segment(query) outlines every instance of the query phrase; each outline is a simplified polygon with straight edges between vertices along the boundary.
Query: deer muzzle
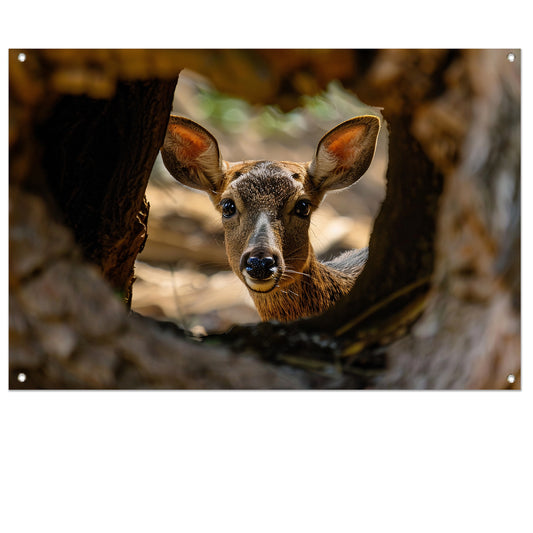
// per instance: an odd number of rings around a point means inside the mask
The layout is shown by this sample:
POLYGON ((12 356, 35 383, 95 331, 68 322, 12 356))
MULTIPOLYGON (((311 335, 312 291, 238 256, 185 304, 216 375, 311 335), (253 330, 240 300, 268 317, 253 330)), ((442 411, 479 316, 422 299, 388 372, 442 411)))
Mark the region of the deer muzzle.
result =
POLYGON ((245 282, 248 288, 256 292, 268 292, 275 288, 283 273, 284 265, 282 257, 276 242, 276 235, 266 215, 260 215, 255 226, 254 230, 250 236, 247 248, 241 256, 240 265, 240 271, 245 282))

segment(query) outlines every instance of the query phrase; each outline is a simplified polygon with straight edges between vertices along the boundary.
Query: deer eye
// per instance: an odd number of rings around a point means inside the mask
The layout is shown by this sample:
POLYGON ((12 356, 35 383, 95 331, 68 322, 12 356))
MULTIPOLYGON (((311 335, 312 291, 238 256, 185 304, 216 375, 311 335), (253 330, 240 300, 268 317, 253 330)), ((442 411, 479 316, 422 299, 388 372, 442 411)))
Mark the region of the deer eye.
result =
POLYGON ((306 218, 309 216, 311 209, 311 205, 309 201, 307 200, 298 200, 295 205, 294 210, 294 214, 301 218, 306 218))
POLYGON ((230 199, 226 199, 221 202, 222 214, 224 218, 229 218, 233 216, 236 212, 236 207, 234 202, 230 199))

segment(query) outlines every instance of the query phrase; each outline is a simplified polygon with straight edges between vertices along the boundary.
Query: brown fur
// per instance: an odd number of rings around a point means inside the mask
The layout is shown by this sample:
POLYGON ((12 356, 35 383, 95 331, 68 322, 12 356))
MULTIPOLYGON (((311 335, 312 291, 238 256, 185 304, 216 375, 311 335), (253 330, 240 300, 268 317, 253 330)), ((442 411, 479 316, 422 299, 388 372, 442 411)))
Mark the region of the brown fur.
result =
POLYGON ((350 272, 344 272, 325 263, 320 262, 313 256, 308 266, 302 274, 293 276, 294 281, 286 287, 265 295, 257 293, 250 292, 252 298, 262 320, 290 321, 323 313, 343 296, 348 293, 362 270, 366 261, 367 249, 356 250, 360 259, 357 265, 350 265, 350 272))
POLYGON ((379 118, 371 116, 362 116, 344 122, 325 135, 319 143, 313 160, 308 163, 261 161, 229 163, 220 158, 217 142, 211 134, 190 120, 171 116, 162 152, 163 161, 173 176, 183 184, 203 190, 209 194, 214 205, 221 213, 225 231, 227 256, 233 271, 246 285, 262 319, 286 321, 321 314, 349 291, 366 262, 366 250, 349 251, 329 262, 319 262, 310 246, 308 233, 311 214, 319 205, 327 190, 343 188, 352 184, 366 171, 372 159, 379 129, 379 118), (262 276, 249 270, 247 258, 275 258, 275 264, 262 276), (301 204, 304 200, 309 206, 309 213, 302 215, 301 204), (223 208, 229 203, 234 207, 229 211, 223 208))

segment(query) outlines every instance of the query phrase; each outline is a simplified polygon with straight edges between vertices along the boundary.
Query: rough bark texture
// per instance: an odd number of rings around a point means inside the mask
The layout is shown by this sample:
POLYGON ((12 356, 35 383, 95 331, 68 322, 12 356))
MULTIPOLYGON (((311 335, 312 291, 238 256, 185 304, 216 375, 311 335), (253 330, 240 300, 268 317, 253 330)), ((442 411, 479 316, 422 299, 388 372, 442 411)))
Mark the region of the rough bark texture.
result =
MULTIPOLYGON (((518 56, 515 62, 509 62, 505 50, 460 51, 419 53, 383 52, 381 65, 400 60, 396 72, 401 74, 394 84, 405 88, 404 104, 396 110, 380 90, 381 76, 370 72, 364 95, 374 103, 379 99, 385 107, 391 109, 391 139, 395 137, 394 117, 419 140, 434 170, 401 176, 413 183, 439 172, 445 177, 442 197, 437 197, 438 187, 427 189, 428 198, 418 205, 418 212, 425 210, 426 219, 419 222, 437 228, 433 248, 417 238, 411 242, 420 242, 421 250, 409 250, 420 258, 432 248, 435 254, 430 290, 423 315, 410 333, 391 345, 387 351, 388 369, 374 382, 377 387, 413 388, 503 388, 509 385, 506 377, 512 374, 518 382, 520 375, 520 92, 518 56), (402 81, 413 70, 405 63, 414 61, 422 77, 426 64, 427 76, 413 81, 426 88, 424 94, 415 94, 414 86, 402 81)), ((390 145, 392 166, 401 154, 394 154, 395 139, 390 145)), ((405 158, 421 160, 415 153, 402 150, 405 158)), ((412 208, 400 217, 407 217, 405 225, 411 223, 412 208)), ((409 248, 407 242, 400 242, 400 253, 409 248)))
POLYGON ((54 105, 49 118, 38 129, 38 140, 44 151, 43 165, 50 189, 64 216, 65 223, 73 229, 75 238, 83 250, 87 260, 100 266, 104 276, 119 293, 123 294, 126 301, 130 302, 134 262, 145 241, 149 206, 144 197, 147 182, 166 128, 165 116, 170 112, 176 79, 127 82, 119 82, 111 99, 97 99, 82 95, 62 95, 54 105))
POLYGON ((10 51, 10 387, 39 388, 298 388, 321 387, 437 388, 505 388, 512 372, 520 383, 520 77, 519 52, 511 63, 505 50, 363 51, 151 51, 28 51, 25 63, 17 62, 17 51, 10 51), (296 104, 298 95, 320 91, 331 79, 338 79, 367 103, 381 107, 390 128, 390 151, 387 194, 372 234, 367 265, 348 297, 322 317, 284 325, 268 323, 234 329, 225 335, 194 341, 175 327, 128 315, 113 290, 129 300, 134 259, 145 237, 147 212, 143 191, 167 121, 173 85, 182 67, 197 68, 225 90, 263 103, 278 102, 285 110, 296 104), (23 383, 16 378, 22 371, 28 377, 23 383))

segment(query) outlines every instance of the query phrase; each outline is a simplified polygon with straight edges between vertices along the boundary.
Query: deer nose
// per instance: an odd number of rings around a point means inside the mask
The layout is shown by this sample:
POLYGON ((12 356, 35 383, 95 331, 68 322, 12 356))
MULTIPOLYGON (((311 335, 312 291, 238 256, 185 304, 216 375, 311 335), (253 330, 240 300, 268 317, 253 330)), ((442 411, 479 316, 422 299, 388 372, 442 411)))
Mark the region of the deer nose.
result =
POLYGON ((277 262, 275 258, 270 256, 263 257, 249 256, 246 261, 246 271, 251 278, 260 280, 264 280, 271 277, 276 270, 277 262))

